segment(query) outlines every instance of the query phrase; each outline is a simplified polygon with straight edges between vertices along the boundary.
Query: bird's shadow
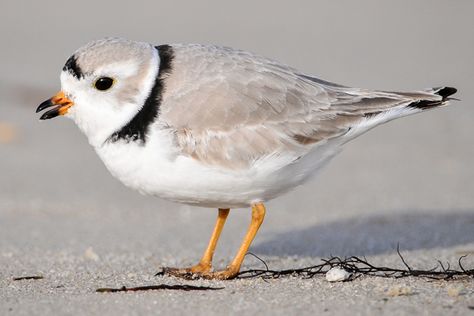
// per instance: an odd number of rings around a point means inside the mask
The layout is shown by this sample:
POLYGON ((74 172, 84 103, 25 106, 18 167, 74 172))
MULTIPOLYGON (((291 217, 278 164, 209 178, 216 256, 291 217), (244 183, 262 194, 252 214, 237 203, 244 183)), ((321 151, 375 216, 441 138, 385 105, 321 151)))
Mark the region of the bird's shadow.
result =
POLYGON ((268 255, 293 255, 315 257, 325 257, 333 255, 342 256, 353 256, 374 255, 393 252, 399 243, 402 250, 416 250, 451 247, 474 242, 474 211, 466 211, 447 214, 437 214, 421 213, 417 212, 383 216, 374 216, 354 218, 311 226, 300 230, 276 233, 262 242, 255 245, 252 250, 257 253, 268 255))

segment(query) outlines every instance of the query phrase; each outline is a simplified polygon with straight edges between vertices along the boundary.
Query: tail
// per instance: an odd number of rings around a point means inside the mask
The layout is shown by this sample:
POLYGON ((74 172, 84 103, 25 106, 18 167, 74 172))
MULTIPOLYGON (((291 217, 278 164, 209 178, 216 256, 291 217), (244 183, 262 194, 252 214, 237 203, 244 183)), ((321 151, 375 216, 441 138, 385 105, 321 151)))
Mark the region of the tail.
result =
POLYGON ((361 107, 363 118, 349 130, 346 134, 346 141, 354 138, 379 125, 398 118, 421 112, 438 107, 448 105, 450 100, 458 100, 450 97, 457 92, 457 89, 450 87, 439 87, 423 91, 407 92, 385 92, 387 91, 372 92, 373 97, 369 100, 376 101, 371 103, 367 102, 368 105, 361 107), (387 98, 390 102, 381 102, 387 98))
POLYGON ((457 89, 453 87, 441 87, 439 88, 435 88, 426 92, 430 92, 433 94, 441 97, 441 100, 423 99, 417 100, 407 105, 409 107, 424 110, 431 109, 443 105, 447 105, 449 100, 458 100, 453 98, 448 98, 457 92, 457 89))
POLYGON ((456 93, 458 89, 451 87, 439 87, 423 91, 401 92, 388 92, 382 91, 383 95, 376 95, 373 100, 378 100, 381 96, 390 98, 391 102, 375 102, 380 104, 375 113, 371 110, 365 112, 364 116, 369 119, 376 116, 383 116, 378 118, 381 123, 397 118, 413 114, 438 107, 448 105, 450 100, 459 100, 454 98, 450 98, 450 96, 456 93))

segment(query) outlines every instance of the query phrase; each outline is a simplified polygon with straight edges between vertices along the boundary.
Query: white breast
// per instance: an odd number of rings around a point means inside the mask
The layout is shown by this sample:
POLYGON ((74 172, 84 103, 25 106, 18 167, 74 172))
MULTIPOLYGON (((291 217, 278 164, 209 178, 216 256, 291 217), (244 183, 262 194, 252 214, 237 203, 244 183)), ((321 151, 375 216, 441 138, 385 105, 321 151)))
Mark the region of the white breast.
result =
POLYGON ((334 144, 327 144, 319 146, 312 152, 300 159, 283 155, 267 157, 256 162, 248 169, 231 170, 204 164, 193 158, 177 153, 170 136, 166 130, 155 130, 148 139, 145 145, 133 142, 125 142, 107 143, 95 149, 110 172, 127 186, 137 190, 144 194, 154 195, 172 201, 201 206, 226 208, 237 207, 245 207, 260 201, 267 201, 290 190, 303 182, 326 162, 337 153, 339 147, 334 144))

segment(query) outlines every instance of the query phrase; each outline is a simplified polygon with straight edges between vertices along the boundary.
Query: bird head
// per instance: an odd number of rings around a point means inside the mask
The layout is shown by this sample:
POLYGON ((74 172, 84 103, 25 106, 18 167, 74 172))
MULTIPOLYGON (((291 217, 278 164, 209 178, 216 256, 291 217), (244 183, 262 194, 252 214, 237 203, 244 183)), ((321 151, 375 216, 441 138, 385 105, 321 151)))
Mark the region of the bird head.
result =
POLYGON ((143 107, 155 84, 160 63, 157 48, 147 43, 135 42, 117 38, 107 38, 89 43, 78 50, 68 59, 61 72, 61 91, 54 96, 39 105, 37 112, 49 109, 40 116, 41 121, 59 116, 65 116, 73 119, 88 138, 90 143, 95 146, 99 146, 115 133, 119 131, 131 121, 143 107))

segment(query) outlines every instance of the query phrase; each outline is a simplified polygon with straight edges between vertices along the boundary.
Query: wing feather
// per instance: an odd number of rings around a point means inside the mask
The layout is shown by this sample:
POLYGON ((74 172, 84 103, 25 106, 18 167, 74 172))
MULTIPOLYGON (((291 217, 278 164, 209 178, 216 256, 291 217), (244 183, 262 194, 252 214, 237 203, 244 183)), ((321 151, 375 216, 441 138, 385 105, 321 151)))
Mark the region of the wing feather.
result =
POLYGON ((256 161, 271 155, 286 154, 292 155, 296 158, 302 156, 321 143, 344 134, 353 126, 368 116, 396 107, 405 106, 415 100, 439 97, 427 92, 418 92, 414 94, 402 94, 345 87, 302 74, 294 69, 246 52, 212 46, 190 45, 173 45, 175 56, 172 72, 167 79, 159 120, 174 131, 176 142, 184 155, 188 155, 203 162, 228 168, 238 168, 247 167, 256 161))

